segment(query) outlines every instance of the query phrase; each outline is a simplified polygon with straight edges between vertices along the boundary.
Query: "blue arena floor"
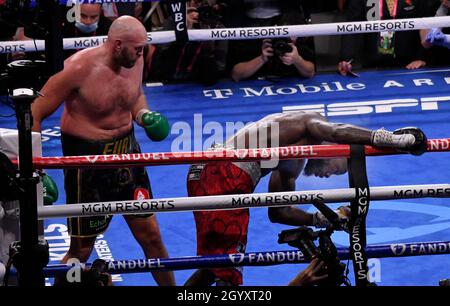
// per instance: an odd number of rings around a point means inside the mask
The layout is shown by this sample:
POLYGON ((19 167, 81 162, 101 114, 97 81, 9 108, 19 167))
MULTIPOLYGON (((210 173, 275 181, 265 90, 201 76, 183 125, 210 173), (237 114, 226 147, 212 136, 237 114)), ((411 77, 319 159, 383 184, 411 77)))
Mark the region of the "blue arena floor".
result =
MULTIPOLYGON (((150 107, 166 115, 172 124, 172 133, 168 140, 161 143, 151 143, 140 128, 136 128, 137 136, 144 152, 157 152, 174 150, 202 150, 210 146, 212 141, 221 142, 225 136, 227 124, 241 122, 245 123, 256 120, 270 113, 301 109, 322 111, 331 121, 351 123, 373 129, 383 127, 390 130, 406 126, 417 126, 424 130, 429 138, 450 138, 450 68, 436 70, 364 72, 360 78, 348 78, 333 74, 318 75, 311 80, 294 79, 272 80, 256 80, 237 83, 223 82, 208 88, 193 84, 145 86, 145 91, 150 107), (218 122, 223 129, 219 129, 212 122, 218 122)), ((372 202, 367 220, 368 244, 450 240, 450 207, 447 199, 417 199, 411 200, 381 201, 372 202)), ((431 153, 418 157, 410 156, 368 157, 367 165, 370 186, 449 183, 450 162, 447 153, 431 153)), ((440 278, 450 278, 450 255, 371 260, 369 264, 371 275, 378 285, 419 285, 436 286, 440 278)), ((157 216, 164 241, 171 257, 193 256, 196 252, 195 227, 192 212, 177 213, 162 213, 157 216)), ((133 238, 123 218, 116 215, 104 236, 99 236, 91 260, 97 257, 112 259, 143 259, 143 253, 133 238)), ((267 208, 251 208, 247 252, 285 250, 291 247, 277 244, 278 232, 290 227, 270 223, 267 216, 267 208)), ((152 167, 148 169, 155 198, 187 196, 185 179, 188 165, 152 167)), ((244 267, 244 285, 284 285, 307 265, 289 264, 269 267, 244 267)), ((52 219, 45 222, 46 233, 51 249, 51 264, 57 264, 67 250, 69 243, 65 219, 52 219)), ((43 156, 61 156, 59 119, 62 111, 61 107, 57 112, 43 123, 43 156)), ((348 179, 346 174, 325 179, 301 177, 297 180, 297 190, 348 188, 348 179)), ((150 273, 118 275, 114 277, 115 285, 155 285, 150 273)), ((49 174, 56 179, 60 192, 58 203, 66 203, 63 189, 62 170, 48 170, 49 174)), ((332 237, 338 246, 348 246, 348 235, 336 232, 332 237)), ((182 285, 193 271, 175 271, 177 284, 182 285)), ((16 128, 15 118, 0 118, 0 127, 16 128)), ((267 176, 259 183, 256 192, 267 192, 267 176)), ((0 104, 0 114, 11 114, 10 109, 0 104)), ((305 209, 313 211, 310 205, 305 205, 305 209)), ((350 275, 353 284, 352 270, 350 266, 350 275)))

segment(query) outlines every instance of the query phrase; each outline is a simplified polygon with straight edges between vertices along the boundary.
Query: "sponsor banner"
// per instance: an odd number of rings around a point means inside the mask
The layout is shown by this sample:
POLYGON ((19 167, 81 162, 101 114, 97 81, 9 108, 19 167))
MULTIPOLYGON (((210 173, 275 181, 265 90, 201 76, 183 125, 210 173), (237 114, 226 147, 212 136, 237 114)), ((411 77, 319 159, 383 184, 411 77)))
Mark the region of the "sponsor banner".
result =
MULTIPOLYGON (((159 259, 144 259, 108 261, 108 272, 113 274, 120 273, 135 273, 159 270, 183 270, 200 268, 242 266, 263 266, 298 263, 305 263, 309 261, 303 256, 301 251, 292 250, 288 251, 280 251, 258 252, 208 256, 198 256, 177 258, 159 259)), ((450 241, 438 241, 436 242, 408 243, 402 244, 373 245, 365 248, 368 257, 373 258, 404 257, 413 256, 450 254, 450 241)), ((66 265, 52 265, 45 268, 44 272, 46 276, 52 276, 61 271, 69 269, 66 265)), ((342 260, 346 260, 350 258, 349 248, 338 248, 338 257, 342 260)))
MULTIPOLYGON (((155 32, 148 33, 150 43, 165 43, 177 40, 205 41, 209 40, 258 39, 280 37, 302 37, 326 35, 335 35, 365 33, 388 31, 410 31, 415 30, 449 26, 450 24, 450 17, 436 17, 396 20, 385 20, 361 22, 334 23, 275 27, 251 28, 208 29, 194 30, 186 30, 184 18, 185 14, 184 2, 172 1, 171 6, 174 15, 177 31, 166 31, 158 33, 157 38, 155 32), (155 33, 155 39, 151 38, 155 33)), ((31 52, 44 50, 44 41, 35 41, 39 46, 34 47, 34 41, 20 42, 9 41, 0 43, 0 53, 11 53, 21 51, 31 52)), ((64 49, 73 49, 93 47, 104 41, 102 35, 81 39, 64 39, 64 49)))
MULTIPOLYGON (((40 219, 49 218, 105 215, 118 214, 142 214, 147 213, 204 210, 213 210, 246 208, 280 206, 285 206, 303 204, 310 204, 315 200, 320 200, 329 203, 347 202, 355 198, 355 189, 345 189, 319 190, 296 192, 264 193, 254 194, 214 196, 205 196, 193 198, 187 197, 123 201, 90 203, 63 205, 59 205, 47 207, 40 207, 38 211, 38 216, 40 219)), ((450 197, 450 184, 442 184, 440 185, 422 185, 400 186, 374 187, 370 189, 371 200, 437 197, 442 198, 450 197)))
MULTIPOLYGON (((0 53, 32 52, 45 51, 45 40, 28 40, 26 41, 10 41, 0 42, 0 53)), ((82 49, 94 47, 99 46, 105 42, 108 36, 93 36, 91 37, 69 38, 63 38, 63 50, 82 49)), ((147 33, 148 40, 147 43, 167 43, 175 40, 175 34, 171 31, 160 31, 162 32, 147 33)))
MULTIPOLYGON (((164 165, 187 164, 205 162, 230 160, 228 161, 270 161, 286 160, 300 158, 317 159, 326 158, 349 157, 349 145, 319 145, 317 146, 299 146, 272 148, 230 150, 213 151, 181 152, 138 153, 134 154, 93 155, 81 156, 46 157, 34 158, 33 163, 36 169, 57 169, 76 168, 84 166, 106 168, 121 166, 152 165, 164 165)), ((427 152, 447 152, 450 148, 450 139, 432 139, 428 141, 427 152)), ((364 148, 366 156, 372 156, 402 154, 407 153, 391 148, 378 148, 366 146, 364 148)), ((261 162, 261 167, 265 168, 263 162, 261 162)), ((268 169, 275 166, 267 165, 268 169)), ((17 164, 17 159, 12 161, 17 164)))
POLYGON ((189 31, 189 36, 191 40, 222 40, 245 39, 257 39, 277 37, 303 37, 327 35, 335 35, 378 32, 387 31, 409 31, 423 29, 429 29, 435 27, 441 27, 445 25, 450 25, 450 17, 432 17, 428 18, 407 19, 397 20, 383 20, 363 22, 330 23, 322 24, 285 26, 281 27, 247 28, 200 30, 193 30, 189 31))

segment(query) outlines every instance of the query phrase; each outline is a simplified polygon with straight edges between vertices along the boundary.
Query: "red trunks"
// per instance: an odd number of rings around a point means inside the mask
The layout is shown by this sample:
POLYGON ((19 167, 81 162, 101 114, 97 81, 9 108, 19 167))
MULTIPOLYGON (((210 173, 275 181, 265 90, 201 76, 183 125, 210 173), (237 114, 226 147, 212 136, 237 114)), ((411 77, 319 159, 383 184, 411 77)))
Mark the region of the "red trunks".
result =
MULTIPOLYGON (((209 211, 196 211, 194 214, 197 230, 197 255, 213 255, 239 253, 243 253, 246 247, 249 218, 249 209, 237 209, 235 210, 209 211)), ((192 197, 234 194, 245 194, 252 193, 254 189, 254 183, 249 174, 231 162, 215 162, 211 163, 191 166, 189 171, 187 183, 188 195, 192 197)), ((242 278, 241 267, 231 268, 211 269, 218 279, 238 285, 242 284, 242 278)))

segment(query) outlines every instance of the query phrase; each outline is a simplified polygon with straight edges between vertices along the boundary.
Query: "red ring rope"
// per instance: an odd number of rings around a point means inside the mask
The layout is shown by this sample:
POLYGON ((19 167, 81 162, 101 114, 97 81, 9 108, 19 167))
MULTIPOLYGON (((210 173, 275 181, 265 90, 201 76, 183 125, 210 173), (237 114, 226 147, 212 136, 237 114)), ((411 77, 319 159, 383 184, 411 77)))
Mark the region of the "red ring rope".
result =
MULTIPOLYGON (((268 160, 272 158, 277 158, 281 160, 300 158, 307 158, 311 159, 328 158, 349 157, 350 153, 350 145, 315 145, 311 146, 296 146, 273 148, 245 149, 215 151, 181 152, 164 152, 132 154, 104 155, 49 157, 33 158, 34 167, 38 169, 64 169, 68 168, 89 167, 111 168, 119 166, 139 166, 160 165, 187 164, 218 161, 251 161, 268 160)), ((428 141, 428 152, 445 152, 450 151, 450 138, 445 139, 433 139, 428 141)), ((406 153, 390 148, 376 148, 369 146, 365 146, 365 152, 367 156, 376 156, 400 154, 406 153)))

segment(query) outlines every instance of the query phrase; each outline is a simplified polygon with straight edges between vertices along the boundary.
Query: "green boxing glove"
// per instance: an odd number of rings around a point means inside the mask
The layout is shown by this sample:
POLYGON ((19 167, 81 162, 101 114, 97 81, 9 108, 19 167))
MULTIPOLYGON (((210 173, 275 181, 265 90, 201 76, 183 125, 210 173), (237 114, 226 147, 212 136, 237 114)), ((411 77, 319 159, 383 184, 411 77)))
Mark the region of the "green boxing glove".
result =
POLYGON ((52 178, 48 175, 44 173, 42 176, 43 190, 43 195, 44 205, 52 205, 58 198, 58 189, 56 184, 52 178))
POLYGON ((169 135, 170 131, 170 126, 168 121, 166 117, 165 117, 159 113, 146 110, 141 110, 136 117, 136 121, 144 128, 147 135, 151 140, 156 141, 161 141, 165 139, 169 135))

